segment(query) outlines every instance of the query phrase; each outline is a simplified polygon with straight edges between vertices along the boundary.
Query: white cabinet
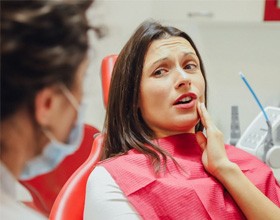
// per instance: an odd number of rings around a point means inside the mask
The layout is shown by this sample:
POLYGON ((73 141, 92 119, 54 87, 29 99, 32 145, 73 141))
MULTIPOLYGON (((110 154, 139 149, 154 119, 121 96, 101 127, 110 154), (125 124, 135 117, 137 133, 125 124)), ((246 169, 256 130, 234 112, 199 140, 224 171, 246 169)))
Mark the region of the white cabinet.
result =
POLYGON ((181 23, 182 22, 259 22, 263 21, 264 8, 265 0, 172 0, 152 0, 152 16, 157 19, 161 21, 181 23))

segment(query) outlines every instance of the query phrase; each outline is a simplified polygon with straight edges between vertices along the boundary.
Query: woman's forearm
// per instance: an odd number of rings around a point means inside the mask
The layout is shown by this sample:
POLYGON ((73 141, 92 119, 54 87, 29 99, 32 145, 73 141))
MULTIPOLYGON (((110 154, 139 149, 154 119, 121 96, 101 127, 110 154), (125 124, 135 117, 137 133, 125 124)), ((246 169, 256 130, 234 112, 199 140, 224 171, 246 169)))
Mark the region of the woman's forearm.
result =
POLYGON ((250 181, 243 173, 240 168, 235 164, 233 163, 223 168, 222 168, 216 176, 217 179, 221 182, 231 195, 242 211, 247 218, 247 219, 258 220, 268 219, 273 220, 280 220, 280 208, 278 207, 270 200, 254 185, 250 181))

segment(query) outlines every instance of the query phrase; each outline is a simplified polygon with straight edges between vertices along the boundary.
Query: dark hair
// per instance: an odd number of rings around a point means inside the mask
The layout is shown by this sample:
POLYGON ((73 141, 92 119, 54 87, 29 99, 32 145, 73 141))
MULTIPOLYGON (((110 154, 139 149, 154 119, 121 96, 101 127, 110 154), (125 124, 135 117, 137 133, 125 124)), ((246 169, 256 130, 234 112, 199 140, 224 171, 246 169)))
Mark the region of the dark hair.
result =
POLYGON ((86 17, 86 11, 94 0, 73 0, 69 1, 57 0, 44 0, 40 1, 36 0, 6 1, 1 2, 1 121, 9 117, 23 106, 29 106, 32 110, 35 95, 40 90, 45 87, 57 84, 63 82, 66 86, 71 87, 73 83, 77 69, 86 56, 87 50, 89 46, 87 34, 89 27, 86 17))
MULTIPOLYGON (((193 47, 200 61, 201 70, 205 80, 205 86, 206 84, 205 73, 202 61, 198 51, 191 38, 185 33, 173 27, 163 26, 155 21, 146 21, 140 25, 121 51, 116 61, 113 71, 110 86, 109 96, 104 131, 105 135, 104 144, 104 158, 108 158, 118 154, 124 153, 133 148, 150 157, 152 163, 158 172, 160 165, 160 154, 165 162, 166 160, 166 156, 170 156, 169 154, 159 147, 151 143, 151 139, 155 138, 154 132, 150 129, 144 121, 138 108, 140 81, 141 81, 144 59, 147 51, 152 41, 159 39, 168 38, 172 36, 177 36, 185 38, 193 47)), ((196 131, 202 130, 203 127, 200 121, 196 127, 196 131)), ((205 100, 206 98, 206 89, 205 91, 205 100)))

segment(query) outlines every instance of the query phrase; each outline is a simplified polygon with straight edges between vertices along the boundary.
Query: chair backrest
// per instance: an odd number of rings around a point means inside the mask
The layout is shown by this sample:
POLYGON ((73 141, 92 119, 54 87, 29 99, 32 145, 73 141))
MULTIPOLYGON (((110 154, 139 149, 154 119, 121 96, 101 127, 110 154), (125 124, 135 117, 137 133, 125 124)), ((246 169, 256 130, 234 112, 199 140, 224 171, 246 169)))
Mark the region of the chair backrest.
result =
POLYGON ((113 54, 115 55, 109 55, 104 58, 103 58, 101 66, 101 78, 102 82, 103 98, 104 106, 107 107, 108 98, 110 83, 112 73, 114 65, 118 56, 118 55, 113 54))
POLYGON ((93 136, 99 132, 97 129, 89 125, 84 125, 84 135, 83 140, 78 150, 77 150, 72 154, 66 157, 55 169, 50 172, 40 175, 30 179, 19 181, 23 186, 28 189, 34 201, 26 203, 28 205, 45 215, 49 216, 51 209, 56 198, 63 186, 69 178, 83 163, 88 157, 90 153, 92 148, 92 144, 94 139, 93 136))
POLYGON ((102 150, 103 139, 103 135, 98 135, 94 140, 91 152, 87 160, 76 170, 63 187, 56 199, 52 208, 49 219, 52 220, 78 220, 83 219, 83 214, 85 198, 86 186, 87 181, 90 174, 100 159, 102 150))

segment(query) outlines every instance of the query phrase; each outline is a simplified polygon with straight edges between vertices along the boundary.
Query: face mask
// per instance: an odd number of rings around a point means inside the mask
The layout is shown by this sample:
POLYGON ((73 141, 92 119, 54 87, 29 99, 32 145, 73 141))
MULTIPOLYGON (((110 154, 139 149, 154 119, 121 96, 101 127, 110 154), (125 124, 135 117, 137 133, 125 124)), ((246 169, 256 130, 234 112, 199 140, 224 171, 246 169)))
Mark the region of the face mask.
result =
POLYGON ((51 132, 47 130, 42 130, 45 134, 51 141, 45 146, 42 154, 28 161, 25 166, 21 175, 20 179, 23 180, 34 178, 34 177, 51 171, 62 162, 63 159, 74 152, 78 149, 82 141, 84 135, 83 130, 84 132, 84 123, 83 118, 85 111, 85 104, 80 105, 76 99, 65 85, 62 85, 61 88, 64 94, 72 105, 77 111, 77 118, 76 122, 69 135, 67 143, 63 143, 57 140, 51 132))

